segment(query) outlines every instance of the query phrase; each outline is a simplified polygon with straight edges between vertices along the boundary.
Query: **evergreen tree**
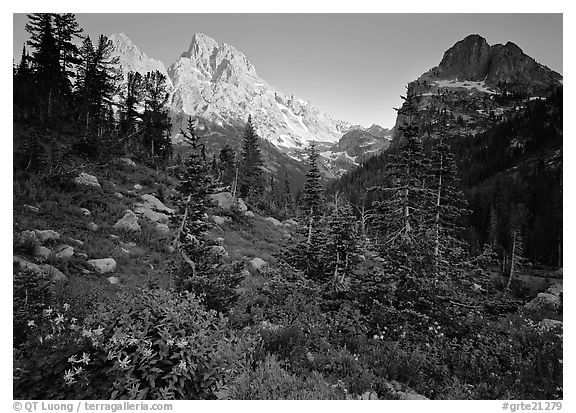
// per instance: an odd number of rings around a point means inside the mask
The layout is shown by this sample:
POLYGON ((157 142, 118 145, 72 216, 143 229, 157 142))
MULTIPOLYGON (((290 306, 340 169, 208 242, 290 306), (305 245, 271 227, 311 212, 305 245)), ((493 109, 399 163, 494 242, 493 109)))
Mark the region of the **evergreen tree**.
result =
POLYGON ((218 163, 220 181, 224 185, 233 187, 236 180, 237 174, 237 170, 236 153, 234 149, 231 145, 227 144, 220 150, 219 155, 219 165, 218 163))
POLYGON ((177 171, 178 184, 177 189, 181 196, 178 205, 178 214, 172 220, 177 230, 174 245, 180 252, 187 263, 191 272, 187 272, 184 278, 197 276, 198 266, 204 258, 206 247, 202 236, 210 227, 204 216, 211 203, 209 196, 213 190, 213 183, 208 166, 201 156, 201 144, 197 135, 193 121, 189 117, 186 131, 181 131, 185 141, 192 147, 188 157, 177 171))
POLYGON ((151 158, 152 162, 160 161, 164 161, 169 158, 172 152, 172 147, 170 137, 171 124, 167 105, 169 96, 167 89, 166 76, 158 71, 146 73, 143 81, 144 85, 144 109, 143 120, 144 130, 142 142, 144 152, 151 158))
POLYGON ((323 221, 324 196, 323 195, 324 189, 321 182, 321 175, 318 164, 318 153, 313 142, 308 149, 308 169, 304 189, 303 200, 302 231, 297 242, 289 252, 290 256, 288 262, 296 268, 303 271, 306 277, 319 280, 324 282, 331 275, 326 272, 324 248, 326 240, 326 227, 323 221))
POLYGON ((62 86, 63 80, 60 69, 60 60, 59 53, 54 33, 53 19, 53 15, 49 13, 39 13, 27 15, 29 20, 25 27, 26 31, 30 34, 30 38, 27 43, 33 48, 32 59, 32 66, 35 79, 37 101, 36 105, 38 114, 38 119, 42 122, 52 121, 54 116, 54 108, 60 106, 56 104, 62 86))
POLYGON ((259 147, 259 138, 254 129, 250 115, 244 130, 243 143, 239 168, 238 181, 238 187, 240 196, 254 202, 263 191, 264 187, 264 180, 262 168, 263 164, 259 147))
POLYGON ((78 117, 79 125, 84 134, 84 151, 90 154, 98 154, 104 151, 111 151, 116 145, 114 137, 115 123, 112 108, 112 97, 116 90, 116 84, 119 78, 118 59, 112 57, 113 44, 106 36, 101 35, 95 48, 89 36, 84 39, 80 51, 80 60, 75 91, 78 110, 78 117))
POLYGON ((356 218, 350 205, 341 203, 337 200, 332 213, 328 218, 327 229, 327 238, 326 251, 328 258, 329 267, 327 269, 332 275, 332 281, 337 288, 344 288, 352 273, 353 270, 359 261, 359 246, 360 240, 356 224, 356 218))
POLYGON ((445 116, 442 115, 440 121, 440 131, 434 144, 431 157, 432 177, 432 187, 434 194, 433 242, 434 246, 434 271, 437 278, 442 275, 446 276, 458 269, 463 262, 465 252, 465 244, 460 238, 462 231, 462 219, 467 213, 467 203, 462 192, 459 188, 459 181, 452 152, 445 139, 445 116))
POLYGON ((308 219, 318 217, 324 202, 324 188, 321 181, 322 177, 318 163, 319 153, 317 152, 315 142, 312 141, 308 149, 308 156, 307 163, 308 167, 304 189, 303 208, 308 219))
POLYGON ((122 97, 122 105, 120 115, 120 132, 125 143, 126 148, 131 152, 138 152, 138 139, 135 137, 142 132, 141 124, 142 120, 138 109, 143 102, 144 86, 143 78, 140 73, 131 71, 127 75, 125 83, 123 84, 122 97))

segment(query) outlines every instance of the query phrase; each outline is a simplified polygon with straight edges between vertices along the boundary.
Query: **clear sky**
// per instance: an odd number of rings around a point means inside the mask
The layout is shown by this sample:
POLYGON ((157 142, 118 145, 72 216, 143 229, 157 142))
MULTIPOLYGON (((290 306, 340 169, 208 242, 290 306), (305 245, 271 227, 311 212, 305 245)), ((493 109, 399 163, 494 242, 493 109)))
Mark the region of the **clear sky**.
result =
MULTIPOLYGON (((396 115, 393 108, 400 105, 399 95, 403 93, 405 85, 439 63, 445 50, 469 34, 475 33, 485 37, 489 44, 514 42, 527 54, 554 70, 563 73, 563 14, 373 14, 77 14, 77 19, 87 34, 93 36, 123 32, 148 56, 162 61, 167 67, 187 49, 193 34, 199 32, 231 45, 243 52, 255 66, 258 74, 270 84, 285 92, 309 100, 336 119, 369 126, 374 123, 388 128, 394 125, 396 115)), ((26 16, 22 14, 13 14, 13 51, 15 61, 19 60, 23 43, 28 38, 24 28, 26 16)))

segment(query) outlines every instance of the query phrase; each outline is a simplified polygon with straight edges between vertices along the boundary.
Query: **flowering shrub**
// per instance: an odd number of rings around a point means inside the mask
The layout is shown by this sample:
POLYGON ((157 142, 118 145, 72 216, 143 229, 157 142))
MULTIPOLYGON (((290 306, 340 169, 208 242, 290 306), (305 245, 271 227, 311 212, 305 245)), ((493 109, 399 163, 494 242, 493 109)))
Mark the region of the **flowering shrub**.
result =
POLYGON ((69 359, 69 367, 63 378, 69 386, 82 389, 107 381, 106 394, 102 394, 102 398, 123 399, 199 399, 214 398, 217 391, 223 387, 227 381, 247 369, 255 342, 249 337, 243 337, 228 329, 226 319, 221 315, 204 309, 197 298, 188 293, 179 295, 161 290, 138 290, 131 293, 120 293, 117 303, 104 305, 99 311, 85 321, 82 334, 90 342, 93 349, 90 355, 79 355, 69 359), (87 360, 86 367, 78 373, 77 367, 87 360))
POLYGON ((70 306, 66 303, 62 309, 45 309, 40 324, 31 319, 28 325, 30 332, 26 347, 17 354, 15 395, 22 398, 159 399, 204 399, 216 397, 216 392, 224 387, 226 383, 248 368, 255 345, 254 339, 234 332, 227 327, 227 319, 213 311, 206 311, 197 298, 190 293, 176 294, 161 290, 135 290, 119 293, 114 302, 103 303, 94 313, 81 322, 67 315, 70 306))

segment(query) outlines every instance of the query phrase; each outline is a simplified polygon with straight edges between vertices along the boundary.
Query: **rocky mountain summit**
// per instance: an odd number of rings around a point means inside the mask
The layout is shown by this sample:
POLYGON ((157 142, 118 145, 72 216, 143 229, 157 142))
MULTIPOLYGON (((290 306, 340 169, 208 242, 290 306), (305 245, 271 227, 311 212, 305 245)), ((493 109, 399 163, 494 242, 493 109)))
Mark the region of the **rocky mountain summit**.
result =
MULTIPOLYGON (((562 75, 538 63, 534 59, 527 55, 514 43, 498 44, 490 46, 483 37, 476 34, 468 36, 455 44, 445 52, 440 64, 424 73, 416 80, 409 83, 407 94, 414 97, 413 101, 417 109, 416 117, 420 130, 426 138, 434 135, 437 128, 438 114, 445 109, 447 116, 446 122, 451 134, 468 135, 475 135, 485 130, 495 122, 509 117, 525 106, 532 99, 545 99, 557 87, 562 85, 562 75)), ((407 104, 404 103, 397 118, 393 136, 394 143, 400 142, 402 137, 399 127, 405 123, 407 104)))
MULTIPOLYGON (((124 73, 135 71, 143 73, 157 69, 168 76, 171 96, 170 101, 173 124, 174 142, 179 143, 181 137, 179 133, 189 116, 198 117, 198 127, 212 150, 217 150, 225 144, 237 145, 247 118, 251 114, 259 136, 269 143, 262 148, 271 170, 278 169, 277 158, 284 158, 285 163, 290 164, 289 158, 299 163, 303 157, 303 152, 313 140, 326 150, 337 144, 342 136, 348 131, 362 128, 343 121, 335 120, 308 101, 283 92, 272 86, 258 75, 255 67, 241 51, 225 43, 220 43, 208 36, 197 32, 192 38, 189 48, 166 70, 162 62, 148 57, 124 34, 110 35, 116 49, 114 55, 118 57, 124 73)), ((353 167, 355 163, 351 161, 337 167, 334 163, 334 155, 325 158, 325 171, 328 176, 337 176, 343 168, 353 167)), ((348 136, 345 150, 336 148, 335 152, 345 159, 358 157, 344 152, 355 146, 348 136)))

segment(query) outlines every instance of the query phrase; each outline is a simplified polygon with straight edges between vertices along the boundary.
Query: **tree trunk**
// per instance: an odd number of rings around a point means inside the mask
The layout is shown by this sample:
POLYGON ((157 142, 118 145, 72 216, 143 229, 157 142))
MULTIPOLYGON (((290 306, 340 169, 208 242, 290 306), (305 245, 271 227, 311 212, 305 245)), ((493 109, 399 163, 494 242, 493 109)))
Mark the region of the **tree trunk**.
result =
POLYGON ((508 282, 506 288, 508 291, 510 288, 511 282, 513 278, 514 274, 516 257, 515 258, 516 250, 517 237, 517 233, 516 229, 513 233, 513 240, 511 256, 510 263, 510 269, 508 282))

